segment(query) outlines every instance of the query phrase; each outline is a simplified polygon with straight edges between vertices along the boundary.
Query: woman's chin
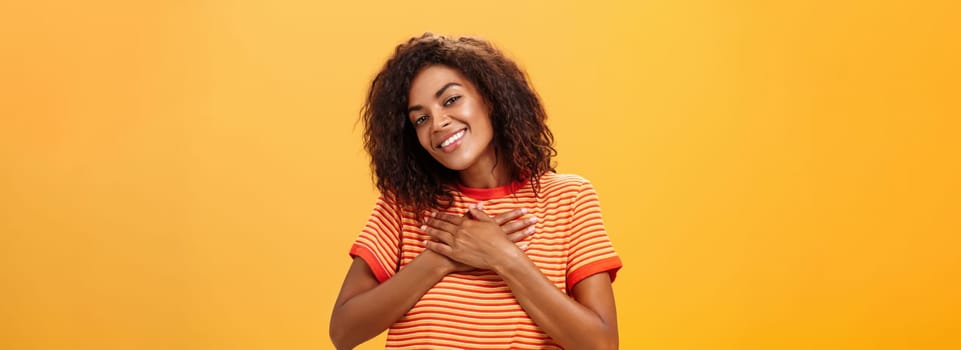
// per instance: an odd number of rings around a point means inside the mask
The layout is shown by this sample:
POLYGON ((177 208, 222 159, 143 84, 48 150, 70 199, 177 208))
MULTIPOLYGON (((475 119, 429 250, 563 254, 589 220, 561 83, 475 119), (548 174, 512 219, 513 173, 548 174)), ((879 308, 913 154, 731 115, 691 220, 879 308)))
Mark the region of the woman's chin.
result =
POLYGON ((459 172, 464 170, 468 168, 468 164, 456 163, 443 163, 442 161, 441 165, 450 170, 459 172))

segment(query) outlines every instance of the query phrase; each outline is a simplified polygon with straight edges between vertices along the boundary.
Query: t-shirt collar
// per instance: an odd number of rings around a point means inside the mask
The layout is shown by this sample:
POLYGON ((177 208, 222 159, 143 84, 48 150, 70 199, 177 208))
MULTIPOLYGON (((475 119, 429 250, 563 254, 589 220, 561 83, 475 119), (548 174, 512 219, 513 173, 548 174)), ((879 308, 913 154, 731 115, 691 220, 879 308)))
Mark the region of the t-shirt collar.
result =
POLYGON ((457 185, 457 189, 466 196, 480 201, 495 199, 507 196, 516 192, 527 184, 527 180, 516 180, 503 186, 491 188, 477 188, 467 187, 458 182, 457 185))

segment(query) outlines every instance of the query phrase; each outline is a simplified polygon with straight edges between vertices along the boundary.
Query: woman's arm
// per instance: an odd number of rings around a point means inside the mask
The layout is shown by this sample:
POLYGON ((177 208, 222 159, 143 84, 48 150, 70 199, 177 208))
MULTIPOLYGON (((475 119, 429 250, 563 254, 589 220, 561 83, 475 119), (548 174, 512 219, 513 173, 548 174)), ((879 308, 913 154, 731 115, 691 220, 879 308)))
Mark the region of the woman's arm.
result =
POLYGON ((429 221, 426 232, 440 242, 429 242, 428 248, 456 261, 473 266, 494 271, 507 283, 515 297, 534 322, 559 344, 567 349, 614 349, 618 347, 618 337, 615 305, 609 274, 599 273, 583 279, 572 288, 573 300, 551 283, 528 257, 514 244, 502 238, 499 227, 482 210, 472 207, 470 211, 475 220, 442 214, 429 221))
MULTIPOLYGON (((344 281, 332 313, 329 332, 334 345, 339 349, 351 348, 379 334, 403 316, 426 292, 446 275, 453 272, 474 270, 474 267, 462 264, 429 250, 425 250, 407 265, 386 281, 380 284, 365 261, 359 257, 355 257, 344 281)), ((526 209, 517 209, 502 214, 492 219, 494 224, 499 226, 503 238, 511 242, 517 242, 531 234, 533 221, 515 220, 526 213, 526 209)))
POLYGON ((522 253, 495 266, 491 269, 499 274, 507 284, 523 309, 529 314, 533 321, 558 343, 567 349, 616 349, 618 345, 618 334, 615 303, 609 275, 605 273, 598 273, 584 279, 575 285, 572 290, 573 299, 564 294, 548 280, 526 255, 522 253))
POLYGON ((379 334, 403 316, 429 289, 448 273, 453 270, 453 266, 446 257, 426 250, 394 276, 379 284, 368 265, 359 257, 355 257, 346 277, 334 307, 330 323, 330 336, 337 349, 349 349, 379 334))

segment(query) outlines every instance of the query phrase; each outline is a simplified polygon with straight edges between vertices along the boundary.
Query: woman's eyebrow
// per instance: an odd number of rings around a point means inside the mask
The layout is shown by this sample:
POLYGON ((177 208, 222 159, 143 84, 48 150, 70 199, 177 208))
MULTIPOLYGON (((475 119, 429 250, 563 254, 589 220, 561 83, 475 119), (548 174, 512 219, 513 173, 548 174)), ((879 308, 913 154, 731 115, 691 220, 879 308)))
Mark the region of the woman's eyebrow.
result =
POLYGON ((439 98, 443 93, 444 91, 450 87, 455 86, 461 86, 460 84, 453 82, 451 82, 446 84, 435 93, 435 98, 439 98))
MULTIPOLYGON (((435 98, 439 98, 443 93, 447 89, 453 86, 461 86, 461 85, 455 82, 451 82, 446 84, 442 87, 434 94, 435 98)), ((407 111, 408 115, 411 112, 422 109, 424 108, 420 105, 415 105, 408 108, 407 111)))

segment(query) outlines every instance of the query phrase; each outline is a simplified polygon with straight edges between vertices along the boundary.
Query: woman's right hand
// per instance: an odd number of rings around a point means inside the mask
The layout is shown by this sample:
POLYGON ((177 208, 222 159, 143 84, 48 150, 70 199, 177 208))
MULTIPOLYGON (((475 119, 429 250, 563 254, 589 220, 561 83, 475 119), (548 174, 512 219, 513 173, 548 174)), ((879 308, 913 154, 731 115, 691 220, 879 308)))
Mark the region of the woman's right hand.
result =
MULTIPOLYGON (((526 219, 519 219, 529 211, 525 208, 519 208, 502 213, 493 218, 496 223, 504 230, 509 240, 516 243, 521 241, 534 232, 534 224, 538 221, 534 216, 526 219)), ((427 248, 423 253, 427 253, 436 255, 444 260, 447 273, 462 272, 470 271, 475 269, 474 267, 458 262, 436 253, 427 248)), ((527 244, 523 244, 519 247, 522 251, 527 249, 527 244)), ((477 208, 483 210, 482 203, 478 203, 477 208)), ((469 212, 464 216, 470 216, 469 212)))

